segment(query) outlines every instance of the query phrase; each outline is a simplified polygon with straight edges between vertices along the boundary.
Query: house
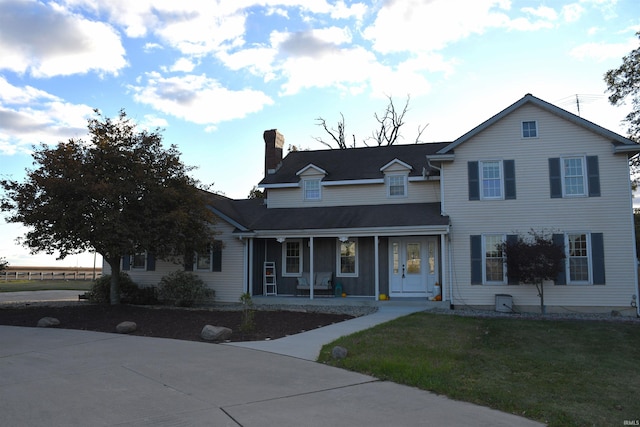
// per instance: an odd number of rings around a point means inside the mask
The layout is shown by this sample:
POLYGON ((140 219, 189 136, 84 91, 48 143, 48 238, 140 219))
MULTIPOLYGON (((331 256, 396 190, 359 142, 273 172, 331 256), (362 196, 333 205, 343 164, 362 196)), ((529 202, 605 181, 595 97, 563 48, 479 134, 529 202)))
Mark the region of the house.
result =
MULTIPOLYGON (((276 130, 265 131, 265 174, 259 186, 264 189, 265 199, 235 200, 211 194, 211 208, 217 216, 223 250, 194 260, 193 270, 215 289, 218 300, 235 302, 245 290, 255 295, 303 296, 313 298, 340 290, 348 295, 377 299, 383 294, 396 298, 444 299, 454 307, 497 308, 497 299, 506 295, 517 310, 538 311, 539 299, 534 286, 513 284, 498 246, 510 236, 536 230, 551 233, 555 241, 566 249, 565 270, 555 282, 545 284, 545 301, 548 311, 617 311, 634 315, 638 286, 628 158, 640 152, 640 145, 529 94, 452 142, 293 152, 283 157, 284 137, 276 130)), ((153 284, 177 266, 155 261, 151 273, 141 259, 129 271, 138 283, 153 284)))

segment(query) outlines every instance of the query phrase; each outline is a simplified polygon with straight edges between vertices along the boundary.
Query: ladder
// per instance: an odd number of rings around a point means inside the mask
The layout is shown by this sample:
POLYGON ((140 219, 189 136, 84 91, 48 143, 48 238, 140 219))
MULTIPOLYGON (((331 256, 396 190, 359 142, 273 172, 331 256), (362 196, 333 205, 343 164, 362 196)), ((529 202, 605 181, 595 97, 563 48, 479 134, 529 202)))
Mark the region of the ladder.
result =
POLYGON ((264 295, 267 296, 273 295, 277 295, 276 272, 275 266, 275 262, 264 262, 264 282, 263 280, 264 286, 264 295))

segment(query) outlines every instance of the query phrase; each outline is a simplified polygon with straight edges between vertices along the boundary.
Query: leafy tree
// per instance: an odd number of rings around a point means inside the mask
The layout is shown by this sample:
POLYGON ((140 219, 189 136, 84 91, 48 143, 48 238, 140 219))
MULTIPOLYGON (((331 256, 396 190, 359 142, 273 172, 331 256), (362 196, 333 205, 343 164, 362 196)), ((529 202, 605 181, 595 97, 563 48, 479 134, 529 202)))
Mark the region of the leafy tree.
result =
POLYGON ((565 257, 563 248, 553 242, 552 238, 547 236, 542 232, 532 230, 526 236, 518 235, 516 239, 506 241, 501 248, 506 259, 507 270, 510 282, 515 281, 527 284, 535 284, 540 300, 541 314, 546 312, 544 301, 544 281, 555 280, 564 267, 563 261, 565 257))
POLYGON ((206 193, 197 188, 198 183, 187 175, 193 168, 185 166, 180 159, 180 153, 174 145, 164 150, 160 131, 139 131, 122 109, 116 119, 105 118, 96 110, 96 117, 88 121, 89 141, 71 139, 52 147, 45 144, 33 148, 34 169, 28 170, 25 181, 1 180, 0 185, 5 192, 0 202, 0 210, 10 212, 7 222, 23 223, 29 230, 20 241, 34 253, 42 251, 51 254, 58 253, 60 260, 71 254, 94 250, 102 255, 111 268, 110 303, 120 303, 119 282, 121 256, 148 251, 160 260, 181 257, 205 245, 213 239, 213 218, 205 203, 206 193))
MULTIPOLYGON (((609 100, 612 105, 622 105, 629 96, 633 106, 632 111, 626 116, 625 121, 628 125, 628 133, 630 138, 636 141, 640 141, 640 47, 633 50, 627 55, 622 58, 622 65, 618 68, 607 71, 605 75, 605 81, 607 85, 607 92, 610 92, 609 100)), ((640 30, 636 34, 640 40, 640 30)))
POLYGON ((264 196, 264 192, 260 190, 257 186, 254 186, 250 192, 248 196, 248 199, 262 199, 266 196, 264 196))
POLYGON ((0 258, 0 272, 5 270, 6 269, 8 265, 8 260, 7 262, 5 258, 0 258))
MULTIPOLYGON (((378 128, 372 132, 371 136, 362 141, 366 145, 372 140, 377 146, 388 145, 393 145, 402 137, 401 128, 405 123, 403 118, 409 109, 410 97, 408 94, 406 102, 402 110, 397 110, 391 96, 388 96, 388 103, 386 108, 382 114, 375 113, 374 116, 378 124, 378 128)), ((334 143, 339 149, 356 148, 356 137, 352 134, 353 142, 349 146, 346 140, 345 133, 346 128, 344 115, 340 113, 341 118, 337 124, 337 128, 330 128, 322 117, 317 118, 317 125, 322 126, 324 130, 331 138, 331 143, 319 137, 314 137, 317 141, 331 148, 334 143)), ((418 133, 415 139, 415 143, 418 143, 421 136, 428 125, 418 127, 418 133)))

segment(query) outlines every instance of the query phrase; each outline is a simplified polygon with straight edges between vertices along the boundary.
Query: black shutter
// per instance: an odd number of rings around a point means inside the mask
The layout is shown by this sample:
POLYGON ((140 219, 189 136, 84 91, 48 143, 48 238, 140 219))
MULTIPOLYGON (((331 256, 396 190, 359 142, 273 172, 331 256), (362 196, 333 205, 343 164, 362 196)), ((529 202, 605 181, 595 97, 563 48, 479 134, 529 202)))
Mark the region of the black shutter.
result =
POLYGON ((549 168, 550 190, 550 198, 562 198, 562 183, 561 179, 560 158, 548 158, 549 168))
POLYGON ((468 176, 469 196, 469 200, 480 200, 480 194, 479 171, 479 166, 477 161, 470 162, 468 164, 468 176))
POLYGON ((587 162, 588 191, 589 197, 597 197, 601 196, 600 189, 599 170, 598 157, 596 156, 587 156, 586 160, 587 162))
POLYGON ((515 167, 515 160, 504 160, 503 163, 504 176, 505 194, 505 199, 516 199, 516 190, 515 167))
MULTIPOLYGON (((566 276, 566 259, 564 259, 560 262, 562 267, 560 272, 559 272, 554 284, 557 285, 567 285, 566 276)), ((565 252, 564 240, 565 242, 564 234, 553 234, 552 237, 553 243, 561 247, 565 252)))
POLYGON ((603 233, 591 233, 591 253, 593 265, 593 285, 605 285, 605 269, 603 233))
POLYGON ((192 252, 187 252, 184 257, 184 270, 187 271, 193 271, 194 257, 194 253, 192 252))
POLYGON ((155 255, 154 257, 153 253, 147 252, 146 255, 146 266, 147 271, 155 271, 155 255))
POLYGON ((123 271, 127 271, 130 270, 130 263, 131 257, 130 255, 126 255, 122 257, 122 269, 123 271))
POLYGON ((470 235, 471 269, 471 285, 477 285, 482 284, 482 235, 470 235))
POLYGON ((222 270, 222 251, 221 247, 217 247, 220 245, 214 245, 212 252, 213 257, 212 264, 212 271, 217 272, 221 272, 222 270))
MULTIPOLYGON (((508 285, 518 285, 519 281, 518 277, 512 276, 507 266, 507 271, 508 285)), ((518 235, 507 235, 506 237, 506 241, 507 245, 514 244, 518 241, 518 235)))

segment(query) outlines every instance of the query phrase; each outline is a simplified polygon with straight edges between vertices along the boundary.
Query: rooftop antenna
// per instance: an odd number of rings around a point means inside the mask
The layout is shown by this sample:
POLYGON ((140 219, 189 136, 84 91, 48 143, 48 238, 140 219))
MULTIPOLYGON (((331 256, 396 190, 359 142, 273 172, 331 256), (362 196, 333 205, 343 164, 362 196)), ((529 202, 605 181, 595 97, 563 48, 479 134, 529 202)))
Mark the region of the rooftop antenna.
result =
POLYGON ((592 94, 575 94, 559 99, 556 103, 557 105, 566 106, 570 106, 575 105, 576 110, 578 116, 581 116, 581 104, 589 103, 598 101, 605 97, 604 95, 592 94))

